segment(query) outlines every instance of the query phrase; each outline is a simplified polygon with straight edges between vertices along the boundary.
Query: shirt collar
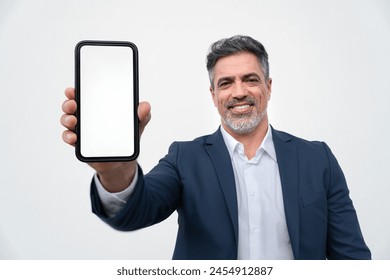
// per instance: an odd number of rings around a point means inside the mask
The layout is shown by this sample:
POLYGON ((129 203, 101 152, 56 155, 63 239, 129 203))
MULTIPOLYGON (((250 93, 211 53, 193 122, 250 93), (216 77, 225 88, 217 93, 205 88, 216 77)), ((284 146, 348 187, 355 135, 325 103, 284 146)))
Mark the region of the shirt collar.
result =
MULTIPOLYGON (((272 134, 272 130, 270 125, 268 123, 268 129, 266 134, 259 148, 257 149, 259 150, 263 149, 276 163, 277 161, 276 155, 272 134)), ((233 155, 237 145, 242 144, 239 142, 234 138, 224 129, 222 125, 221 124, 220 128, 223 138, 224 141, 227 147, 230 157, 233 158, 233 155)))

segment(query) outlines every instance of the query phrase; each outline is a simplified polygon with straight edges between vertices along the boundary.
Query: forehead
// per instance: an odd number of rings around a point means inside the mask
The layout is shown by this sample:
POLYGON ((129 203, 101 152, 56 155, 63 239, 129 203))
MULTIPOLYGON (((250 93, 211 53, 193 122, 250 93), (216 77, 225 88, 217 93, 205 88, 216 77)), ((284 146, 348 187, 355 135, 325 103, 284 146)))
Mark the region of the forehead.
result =
POLYGON ((260 64, 257 58, 254 54, 247 52, 243 52, 231 55, 219 59, 216 64, 214 70, 215 79, 222 76, 229 76, 244 75, 251 72, 257 73, 263 77, 263 72, 261 68, 260 64))

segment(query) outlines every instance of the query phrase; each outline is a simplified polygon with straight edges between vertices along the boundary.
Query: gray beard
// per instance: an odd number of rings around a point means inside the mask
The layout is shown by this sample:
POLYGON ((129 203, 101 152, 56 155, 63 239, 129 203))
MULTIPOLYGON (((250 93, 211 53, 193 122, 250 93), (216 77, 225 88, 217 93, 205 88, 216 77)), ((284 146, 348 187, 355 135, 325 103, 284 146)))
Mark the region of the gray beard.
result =
POLYGON ((226 115, 226 118, 222 118, 222 120, 233 132, 238 134, 243 135, 250 133, 256 129, 264 118, 267 112, 266 108, 260 113, 261 114, 257 113, 249 115, 236 115, 230 114, 230 113, 226 115))

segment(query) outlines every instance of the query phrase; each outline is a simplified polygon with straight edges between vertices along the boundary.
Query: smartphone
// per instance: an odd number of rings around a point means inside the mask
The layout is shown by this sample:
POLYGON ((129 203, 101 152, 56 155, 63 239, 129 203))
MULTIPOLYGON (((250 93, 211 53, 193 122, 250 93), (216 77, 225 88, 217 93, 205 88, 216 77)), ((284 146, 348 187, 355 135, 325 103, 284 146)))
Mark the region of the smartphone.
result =
POLYGON ((80 161, 87 162, 130 161, 137 158, 139 153, 139 132, 137 111, 139 90, 138 77, 138 51, 136 45, 130 42, 122 41, 98 41, 86 40, 78 43, 75 48, 75 86, 77 107, 76 116, 78 120, 76 127, 77 140, 76 145, 76 156, 80 161))

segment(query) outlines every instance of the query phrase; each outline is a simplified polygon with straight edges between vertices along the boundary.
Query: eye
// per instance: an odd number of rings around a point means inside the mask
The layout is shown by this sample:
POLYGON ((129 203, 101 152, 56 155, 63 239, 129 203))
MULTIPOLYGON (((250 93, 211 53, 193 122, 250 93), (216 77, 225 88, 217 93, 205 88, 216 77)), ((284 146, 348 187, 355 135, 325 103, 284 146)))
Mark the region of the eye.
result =
POLYGON ((224 81, 219 82, 218 87, 222 89, 227 88, 231 83, 231 82, 227 80, 222 80, 224 81))
POLYGON ((248 86, 252 87, 257 86, 261 83, 261 79, 255 75, 251 75, 244 79, 244 81, 248 86))
POLYGON ((252 77, 248 77, 246 80, 247 82, 252 83, 259 83, 260 82, 258 78, 254 76, 250 76, 252 77))

